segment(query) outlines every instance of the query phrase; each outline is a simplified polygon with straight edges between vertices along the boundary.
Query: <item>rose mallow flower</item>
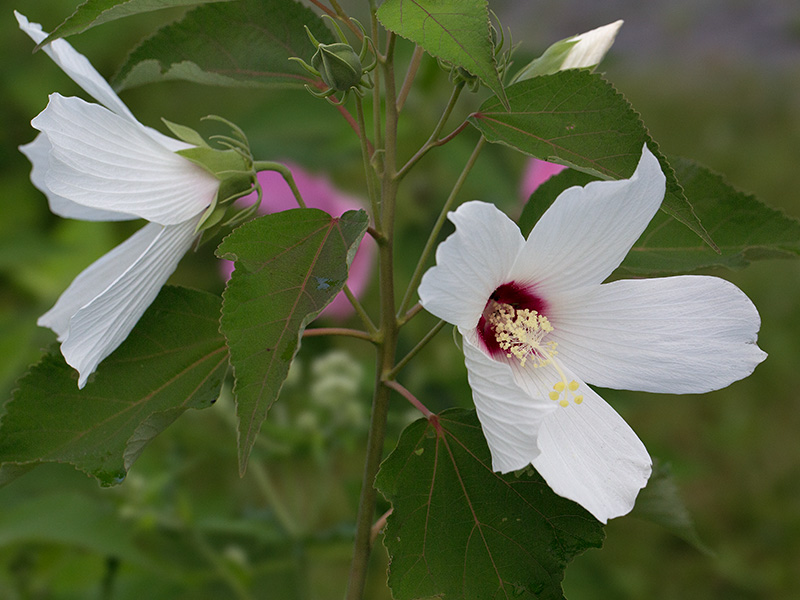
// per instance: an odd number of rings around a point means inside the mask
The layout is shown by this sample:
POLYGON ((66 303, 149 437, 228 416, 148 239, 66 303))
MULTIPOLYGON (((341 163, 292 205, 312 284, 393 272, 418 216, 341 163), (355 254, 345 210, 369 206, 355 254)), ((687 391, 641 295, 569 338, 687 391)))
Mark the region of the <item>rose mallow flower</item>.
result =
MULTIPOLYGON (((80 273, 52 307, 37 323, 56 331, 65 360, 79 372, 78 386, 82 388, 97 365, 125 339, 197 237, 197 230, 204 212, 214 200, 221 182, 204 168, 175 153, 193 146, 166 136, 138 122, 103 77, 66 41, 57 39, 42 48, 66 74, 102 105, 89 103, 81 99, 52 94, 46 108, 31 123, 40 133, 33 142, 19 148, 32 162, 31 181, 47 197, 52 212, 62 217, 96 221, 145 219, 150 223, 80 273)), ((15 12, 20 28, 37 43, 48 37, 39 24, 31 23, 22 15, 15 12)))
POLYGON ((463 337, 463 350, 475 406, 491 453, 493 470, 505 473, 533 465, 556 493, 580 504, 601 521, 628 513, 652 472, 648 451, 624 420, 587 383, 610 388, 673 393, 700 393, 718 389, 746 376, 767 356, 756 344, 760 320, 757 310, 741 290, 725 280, 707 276, 684 276, 604 282, 621 262, 659 208, 665 192, 665 179, 657 159, 645 148, 635 174, 628 180, 594 182, 565 190, 539 220, 526 241, 514 223, 490 203, 467 202, 449 215, 457 230, 436 249, 436 265, 424 274, 419 290, 422 305, 433 314, 457 326, 463 337))

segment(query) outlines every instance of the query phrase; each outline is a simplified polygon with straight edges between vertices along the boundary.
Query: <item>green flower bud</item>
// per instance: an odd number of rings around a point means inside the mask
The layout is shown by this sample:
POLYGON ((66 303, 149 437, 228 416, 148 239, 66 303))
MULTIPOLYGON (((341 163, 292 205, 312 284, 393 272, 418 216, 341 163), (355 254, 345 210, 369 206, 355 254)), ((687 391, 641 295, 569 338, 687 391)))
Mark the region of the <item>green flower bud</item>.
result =
POLYGON ((311 60, 312 67, 318 71, 325 84, 336 91, 344 92, 353 87, 359 86, 363 72, 363 67, 358 55, 350 45, 343 43, 334 43, 332 44, 320 44, 311 60))

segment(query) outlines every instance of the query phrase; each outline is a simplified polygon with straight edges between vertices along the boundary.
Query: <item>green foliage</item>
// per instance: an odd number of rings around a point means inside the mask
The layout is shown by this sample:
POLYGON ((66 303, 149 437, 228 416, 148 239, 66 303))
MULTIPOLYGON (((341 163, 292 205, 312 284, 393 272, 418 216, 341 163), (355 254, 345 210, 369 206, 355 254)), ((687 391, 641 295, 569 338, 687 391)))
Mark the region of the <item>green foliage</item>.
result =
POLYGON ((347 279, 348 268, 367 226, 367 217, 365 211, 349 211, 337 219, 318 209, 296 209, 258 218, 240 227, 224 240, 217 250, 218 256, 236 261, 236 267, 224 295, 221 328, 228 341, 236 381, 235 388, 239 437, 239 472, 245 471, 249 455, 268 410, 276 399, 297 351, 303 330, 342 289, 347 279))
POLYGON ((377 15, 384 27, 417 44, 432 55, 465 69, 477 77, 505 103, 505 92, 498 73, 489 21, 487 0, 386 0, 379 8, 377 15))
POLYGON ((757 260, 776 258, 795 258, 800 256, 800 221, 766 205, 754 196, 735 189, 722 176, 691 160, 680 158, 670 158, 670 162, 696 213, 720 249, 720 254, 697 242, 697 238, 662 212, 656 215, 621 265, 624 269, 634 274, 650 273, 659 274, 686 272, 713 267, 742 268, 757 260))
POLYGON ((604 179, 617 179, 632 176, 645 143, 658 158, 667 178, 667 192, 662 209, 683 223, 713 247, 713 242, 694 213, 666 159, 661 154, 637 114, 623 96, 598 75, 581 70, 568 70, 519 82, 507 88, 510 110, 506 110, 497 98, 488 99, 469 120, 490 142, 503 143, 531 156, 568 166, 604 179))
MULTIPOLYGON (((677 157, 669 157, 670 164, 701 222, 713 237, 719 248, 719 254, 703 243, 690 230, 663 211, 657 213, 621 265, 621 270, 634 275, 656 275, 682 273, 717 267, 733 269, 743 268, 755 260, 797 257, 800 253, 800 221, 764 204, 755 197, 737 190, 721 176, 691 160, 677 157)), ((527 236, 534 224, 562 191, 574 185, 585 185, 597 177, 570 169, 562 172, 542 184, 533 194, 523 210, 519 223, 523 234, 527 236)))
POLYGON ((0 463, 12 463, 3 473, 4 482, 16 471, 15 465, 44 462, 66 462, 95 477, 105 486, 119 483, 147 444, 189 408, 206 408, 216 400, 227 368, 227 350, 218 329, 219 299, 211 294, 168 286, 163 290, 122 345, 102 363, 83 390, 77 389, 77 375, 56 350, 47 355, 22 378, 12 400, 6 404, 0 432, 0 463))
POLYGON ((475 412, 453 408, 430 420, 418 420, 406 429, 393 452, 383 463, 375 485, 393 505, 394 511, 388 518, 384 541, 391 558, 389 584, 396 600, 410 600, 431 596, 462 600, 494 598, 562 599, 561 581, 568 562, 588 548, 601 546, 604 535, 603 526, 580 506, 556 495, 533 469, 513 474, 501 475, 492 471, 489 451, 475 412))
POLYGON ((87 0, 75 10, 75 12, 57 27, 38 47, 57 39, 80 33, 101 24, 132 15, 168 8, 197 5, 214 2, 228 2, 232 0, 87 0))
POLYGON ((180 21, 166 26, 134 49, 112 83, 119 90, 159 81, 184 80, 202 84, 235 87, 266 87, 278 85, 296 86, 315 83, 301 67, 288 59, 295 56, 303 56, 309 53, 309 41, 303 25, 307 26, 315 37, 324 43, 333 42, 333 35, 310 9, 293 0, 240 0, 236 2, 203 5, 193 10, 180 21))

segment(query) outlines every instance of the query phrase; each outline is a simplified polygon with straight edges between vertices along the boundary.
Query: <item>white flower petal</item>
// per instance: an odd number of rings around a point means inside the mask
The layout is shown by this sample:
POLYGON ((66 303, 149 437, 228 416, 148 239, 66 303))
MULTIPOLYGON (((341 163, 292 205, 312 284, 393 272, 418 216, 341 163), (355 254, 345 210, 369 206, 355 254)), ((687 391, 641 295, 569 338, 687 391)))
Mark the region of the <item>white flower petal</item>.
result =
POLYGON ((660 206, 665 192, 665 179, 657 158, 645 146, 640 162, 633 176, 627 180, 593 182, 584 187, 573 187, 563 191, 536 224, 508 276, 522 284, 531 284, 538 294, 553 302, 561 295, 582 287, 598 284, 605 280, 620 263, 644 230, 660 206))
POLYGON ((597 28, 576 36, 567 41, 574 43, 561 66, 561 70, 569 69, 594 67, 600 63, 614 42, 617 34, 623 23, 622 19, 613 23, 597 28))
POLYGON ((471 329, 476 327, 491 293, 500 285, 508 282, 507 274, 524 242, 518 227, 504 214, 491 204, 475 201, 464 204, 447 216, 456 225, 456 231, 440 244, 436 252, 437 265, 428 270, 423 277, 418 290, 422 305, 433 314, 464 329, 471 329))
POLYGON ((756 344, 760 320, 757 310, 747 296, 733 284, 715 277, 697 276, 681 276, 642 280, 624 280, 602 285, 588 293, 554 309, 551 319, 554 328, 553 337, 558 343, 559 358, 581 378, 599 386, 655 392, 699 393, 721 388, 749 375, 767 356, 756 344))
MULTIPOLYGON (((96 100, 117 114, 126 117, 132 121, 136 121, 130 111, 107 82, 96 70, 86 58, 75 50, 70 44, 63 39, 57 39, 42 48, 63 71, 76 83, 96 100)), ((37 23, 30 23, 25 16, 16 11, 15 13, 20 29, 28 35, 37 44, 45 39, 48 34, 42 31, 41 25, 37 23)))
POLYGON ((66 338, 72 316, 108 288, 112 283, 126 272, 141 257, 163 230, 163 225, 149 224, 139 230, 124 242, 114 248, 81 272, 61 295, 54 306, 37 320, 38 325, 49 328, 56 332, 60 342, 66 338))
POLYGON ((515 383, 511 370, 508 365, 488 358, 483 352, 464 338, 463 347, 469 380, 478 416, 491 453, 493 470, 505 473, 527 467, 539 454, 537 440, 539 428, 544 420, 555 408, 554 403, 531 397, 515 383))
POLYGON ((84 387, 88 377, 102 360, 114 351, 125 339, 156 296, 196 237, 195 230, 199 217, 180 224, 171 226, 147 225, 141 240, 152 239, 149 244, 140 255, 134 256, 132 251, 139 241, 128 248, 128 252, 117 254, 116 265, 105 264, 102 268, 112 270, 124 267, 124 271, 93 299, 75 313, 69 321, 68 330, 60 348, 67 362, 80 373, 78 387, 84 387))
POLYGON ((91 221, 112 221, 129 220, 137 218, 136 216, 97 209, 80 205, 54 193, 48 189, 45 181, 46 173, 49 168, 51 145, 46 135, 40 133, 35 140, 18 148, 32 163, 31 180, 34 186, 42 192, 47 198, 50 209, 54 214, 67 218, 91 221))
POLYGON ((584 383, 578 390, 583 396, 583 403, 558 408, 546 418, 539 432, 540 455, 533 461, 533 465, 557 494, 577 502, 602 522, 628 513, 633 508, 638 491, 645 486, 651 472, 651 460, 645 447, 627 423, 598 395, 584 383))
POLYGON ((142 127, 100 106, 75 98, 66 98, 54 93, 46 109, 32 121, 33 126, 46 134, 51 145, 50 166, 45 179, 47 188, 71 201, 88 207, 131 214, 164 225, 181 223, 199 214, 212 202, 220 182, 203 169, 160 145, 144 132, 142 127))

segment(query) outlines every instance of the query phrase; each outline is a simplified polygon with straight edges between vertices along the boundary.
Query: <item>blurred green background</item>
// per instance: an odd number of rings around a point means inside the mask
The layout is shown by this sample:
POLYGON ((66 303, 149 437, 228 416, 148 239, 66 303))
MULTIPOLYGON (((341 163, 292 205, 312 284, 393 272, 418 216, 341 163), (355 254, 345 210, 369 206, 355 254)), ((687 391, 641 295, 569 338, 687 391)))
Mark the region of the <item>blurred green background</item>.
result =
MULTIPOLYGON (((247 476, 236 475, 236 442, 229 397, 205 412, 190 411, 146 450, 121 487, 105 489, 67 465, 44 465, 0 490, 0 598, 249 598, 326 599, 342 597, 358 490, 372 375, 368 349, 359 344, 316 339, 305 341, 296 372, 268 422, 247 476)), ((655 526, 630 517, 610 522, 604 549, 580 556, 568 570, 564 589, 571 600, 598 598, 654 598, 787 599, 800 597, 800 368, 800 262, 767 260, 742 271, 716 273, 738 284, 754 301, 763 317, 759 345, 771 355, 751 378, 702 397, 605 392, 655 456, 669 463, 709 555, 655 526)), ((726 175, 731 183, 800 218, 800 193, 795 182, 800 151, 800 8, 794 0, 751 1, 589 2, 588 1, 490 2, 519 45, 519 61, 537 54, 554 41, 621 18, 626 22, 601 70, 628 97, 666 153, 691 157, 726 175)), ((45 105, 49 92, 82 95, 74 84, 15 27, 14 7, 50 31, 74 10, 74 0, 40 0, 14 3, 0 0, 0 106, 2 111, 0 181, 4 191, 0 235, 0 392, 8 399, 15 381, 55 338, 34 323, 82 268, 130 234, 139 225, 71 222, 54 217, 28 179, 29 164, 15 148, 35 137, 29 122, 45 105)), ((247 132, 259 159, 291 159, 316 171, 329 172, 340 187, 363 197, 357 141, 335 110, 302 92, 210 89, 180 82, 128 90, 121 95, 142 122, 157 127, 161 117, 194 127, 209 112, 234 120, 247 132)), ((401 196, 398 266, 401 282, 409 277, 430 223, 476 141, 471 130, 431 156, 408 179, 401 196)), ((471 404, 462 361, 446 330, 399 379, 432 409, 471 404)), ((100 27, 70 40, 109 79, 135 43, 179 11, 131 18, 100 27)), ((486 148, 460 199, 491 199, 515 217, 521 207, 517 184, 525 161, 502 147, 486 148)), ((425 61, 402 118, 403 156, 409 156, 427 137, 447 96, 446 78, 433 61, 425 61)), ((222 291, 210 244, 183 261, 174 283, 222 291)), ((378 543, 369 598, 389 598, 383 584, 387 557, 378 543)), ((406 351, 435 320, 424 315, 411 323, 401 349, 406 351)), ((392 437, 415 415, 398 399, 392 407, 392 437)), ((475 107, 483 96, 469 96, 459 106, 462 116, 475 107)))

